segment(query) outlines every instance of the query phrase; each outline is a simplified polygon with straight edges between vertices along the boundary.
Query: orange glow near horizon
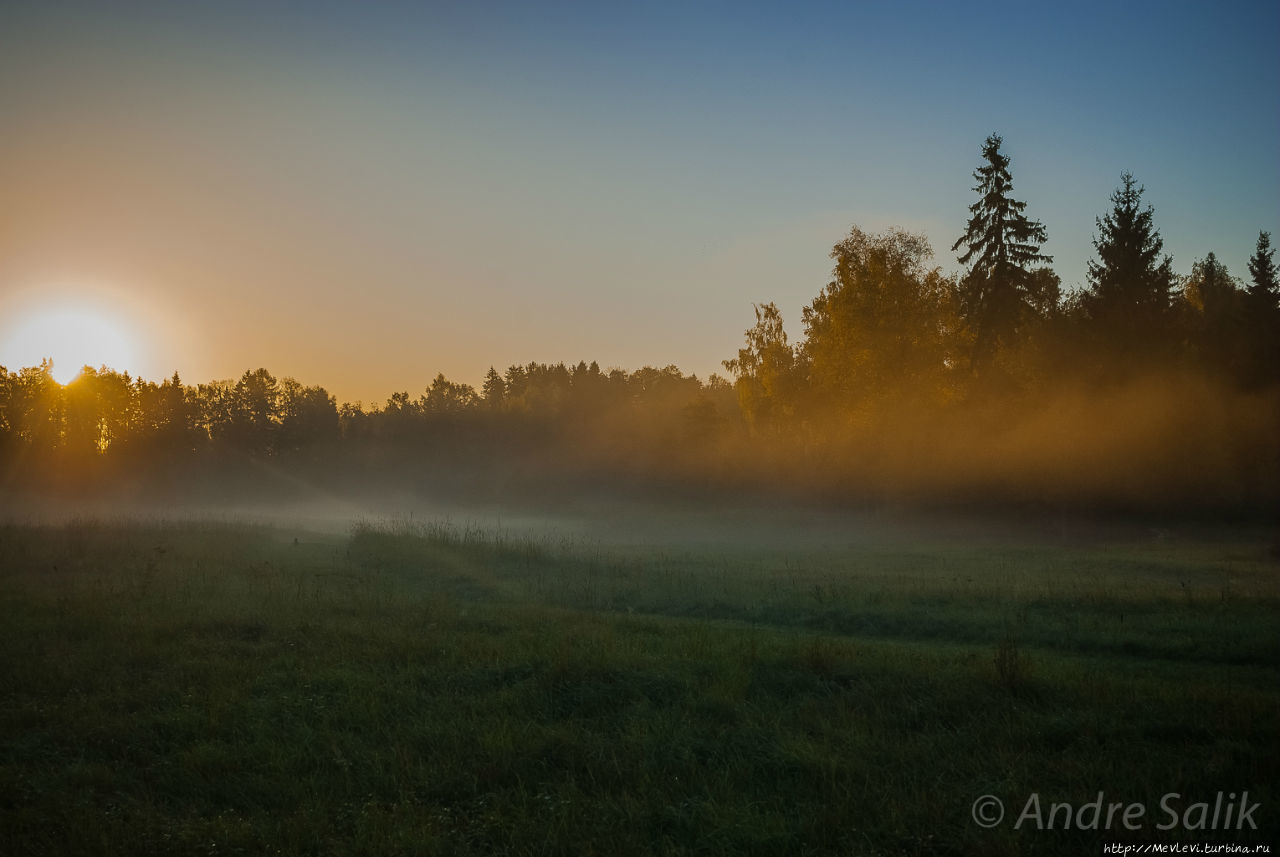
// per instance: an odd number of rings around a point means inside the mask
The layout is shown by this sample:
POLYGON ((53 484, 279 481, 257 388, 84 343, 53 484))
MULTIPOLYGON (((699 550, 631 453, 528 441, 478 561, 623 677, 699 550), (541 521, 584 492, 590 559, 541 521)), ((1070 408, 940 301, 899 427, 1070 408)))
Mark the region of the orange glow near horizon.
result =
POLYGON ((128 323, 109 311, 87 304, 63 302, 18 313, 11 323, 0 329, 0 364, 11 370, 38 365, 45 359, 52 360, 51 376, 65 386, 79 376, 85 366, 110 368, 119 371, 137 372, 142 350, 140 342, 128 323))

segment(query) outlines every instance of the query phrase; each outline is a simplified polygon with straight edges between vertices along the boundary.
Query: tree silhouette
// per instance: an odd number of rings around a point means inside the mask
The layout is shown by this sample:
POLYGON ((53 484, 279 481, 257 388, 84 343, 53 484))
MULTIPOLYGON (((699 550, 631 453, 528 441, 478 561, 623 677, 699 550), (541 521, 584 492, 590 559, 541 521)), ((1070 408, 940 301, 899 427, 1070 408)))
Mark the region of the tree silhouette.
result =
POLYGON ((131 440, 144 450, 151 449, 171 454, 190 452, 209 437, 200 429, 194 390, 187 389, 177 372, 160 384, 138 379, 134 386, 139 416, 137 427, 131 440))
POLYGON ((1238 292, 1236 281, 1229 273, 1225 265, 1218 260, 1214 252, 1209 252, 1205 258, 1194 263, 1192 273, 1187 278, 1184 284, 1184 295, 1190 306, 1208 317, 1225 315, 1232 304, 1238 292))
POLYGON ((98 372, 87 365, 62 391, 63 411, 64 415, 62 445, 65 451, 74 457, 80 458, 103 450, 108 446, 103 429, 104 417, 107 410, 100 394, 98 372))
POLYGON ((1256 312, 1274 312, 1280 305, 1280 279, 1274 259, 1275 250, 1271 247, 1270 232, 1260 232, 1257 242, 1255 252, 1248 262, 1251 280, 1247 290, 1250 298, 1251 308, 1256 312))
POLYGON ((280 448, 294 451, 325 442, 336 440, 340 434, 337 401, 322 387, 317 386, 307 387, 292 378, 284 378, 280 388, 280 448))
POLYGON ((282 421, 280 407, 281 393, 278 381, 264 368, 246 371, 233 388, 230 432, 233 438, 244 450, 267 455, 274 451, 277 431, 282 421))
POLYGON ((1250 386, 1261 386, 1280 382, 1280 281, 1268 232, 1260 232, 1254 254, 1249 260, 1250 281, 1245 296, 1247 333, 1250 355, 1246 381, 1250 386))
POLYGON ((506 389, 505 398, 508 402, 522 399, 528 384, 528 377, 525 367, 520 365, 513 365, 508 368, 503 376, 506 389))
POLYGON ((62 442, 64 419, 64 405, 61 386, 52 378, 52 362, 45 358, 38 367, 26 367, 8 375, 8 393, 5 404, 6 414, 5 421, 16 440, 38 457, 52 453, 62 442))
POLYGON ((1184 300, 1189 316, 1189 326, 1196 359, 1201 365, 1224 371, 1239 378, 1245 373, 1248 359, 1248 344, 1240 335, 1242 328, 1242 292, 1224 264, 1218 260, 1215 253, 1210 252, 1204 259, 1196 262, 1191 273, 1184 281, 1184 300))
POLYGON ((1170 255, 1162 256, 1163 242, 1153 224, 1153 208, 1140 206, 1144 187, 1137 185, 1131 173, 1126 172, 1121 175, 1121 185, 1111 196, 1112 210, 1096 220, 1098 234, 1093 243, 1099 259, 1088 264, 1089 287, 1084 297, 1084 307, 1089 319, 1108 342, 1123 351, 1151 348, 1167 324, 1176 282, 1170 255))
POLYGON ((773 302, 754 306, 756 324, 746 332, 746 347, 739 350, 737 359, 723 361, 725 368, 735 376, 739 403, 749 427, 757 433, 770 433, 778 431, 785 419, 791 415, 796 392, 795 351, 788 343, 780 311, 773 302))
POLYGON ((501 375, 498 374, 495 368, 491 366, 486 375, 482 387, 483 400, 488 408, 495 410, 501 408, 506 394, 506 385, 501 375))
POLYGON ((104 368, 96 370, 86 365, 80 374, 63 388, 64 434, 63 445, 72 455, 83 456, 102 452, 126 439, 140 422, 133 380, 128 374, 104 368))
POLYGON ((1026 320, 1035 313, 1031 289, 1033 264, 1052 262, 1052 257, 1040 253, 1040 246, 1048 239, 1045 227, 1039 222, 1028 219, 1023 213, 1027 203, 1011 199, 1012 179, 1009 170, 1010 159, 999 151, 1003 138, 992 133, 985 142, 981 153, 985 163, 974 171, 979 200, 969 207, 971 214, 965 233, 952 245, 952 251, 967 248, 958 258, 961 265, 971 265, 961 284, 961 309, 974 334, 971 366, 976 369, 988 363, 998 349, 1015 343, 1026 320))
POLYGON ((419 400, 419 406, 424 413, 433 414, 458 413, 469 409, 479 401, 474 388, 467 384, 449 381, 442 373, 438 373, 428 390, 419 400))
POLYGON ((11 375, 4 366, 0 364, 0 454, 6 457, 13 440, 13 430, 11 425, 9 412, 11 399, 11 379, 16 380, 16 375, 11 375))

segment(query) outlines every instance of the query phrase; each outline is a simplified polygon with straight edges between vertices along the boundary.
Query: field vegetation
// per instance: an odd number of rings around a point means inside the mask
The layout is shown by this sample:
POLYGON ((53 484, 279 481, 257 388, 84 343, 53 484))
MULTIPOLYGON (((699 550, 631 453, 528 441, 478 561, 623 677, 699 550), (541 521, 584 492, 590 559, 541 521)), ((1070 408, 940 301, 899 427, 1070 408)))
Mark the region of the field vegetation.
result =
POLYGON ((1265 532, 1247 527, 1209 531, 1068 527, 1045 532, 916 530, 887 521, 772 541, 767 527, 629 540, 403 519, 360 522, 341 535, 220 522, 96 521, 0 527, 0 833, 6 854, 1096 854, 1104 841, 1275 841, 1280 741, 1280 638, 1274 633, 1280 588, 1265 532), (1141 832, 1011 829, 1026 796, 1083 804, 1102 791, 1109 800, 1146 803, 1149 821, 1141 832), (1160 797, 1176 791, 1188 802, 1246 789, 1261 806, 1256 833, 1156 831, 1160 797), (972 802, 986 793, 1003 799, 1010 816, 989 831, 971 820, 972 802))

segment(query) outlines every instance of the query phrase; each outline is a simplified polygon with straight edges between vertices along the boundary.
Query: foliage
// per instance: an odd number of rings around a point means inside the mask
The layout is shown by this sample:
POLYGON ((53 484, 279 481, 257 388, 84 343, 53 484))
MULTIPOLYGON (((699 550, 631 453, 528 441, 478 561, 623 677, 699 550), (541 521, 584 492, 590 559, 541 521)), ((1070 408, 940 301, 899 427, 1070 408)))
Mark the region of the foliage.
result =
POLYGON ((794 416, 800 376, 795 351, 788 343, 781 314, 774 302, 754 306, 756 324, 746 332, 746 346, 739 350, 737 358, 724 361, 723 366, 737 378, 735 386, 743 415, 749 427, 757 433, 775 434, 787 429, 794 416))
POLYGON ((961 344, 954 282, 926 264, 933 254, 925 238, 895 229, 880 235, 871 235, 854 226, 849 236, 831 251, 836 262, 832 280, 803 312, 806 337, 802 350, 812 393, 823 407, 835 410, 838 423, 857 425, 870 421, 875 411, 903 402, 940 404, 953 398, 961 344))
POLYGON ((1192 352, 1196 360, 1229 376, 1240 377, 1244 371, 1244 364, 1250 357, 1245 349, 1249 343, 1239 336, 1244 327, 1244 293, 1225 267, 1211 251, 1205 258, 1194 263, 1191 274, 1183 280, 1183 305, 1192 352))

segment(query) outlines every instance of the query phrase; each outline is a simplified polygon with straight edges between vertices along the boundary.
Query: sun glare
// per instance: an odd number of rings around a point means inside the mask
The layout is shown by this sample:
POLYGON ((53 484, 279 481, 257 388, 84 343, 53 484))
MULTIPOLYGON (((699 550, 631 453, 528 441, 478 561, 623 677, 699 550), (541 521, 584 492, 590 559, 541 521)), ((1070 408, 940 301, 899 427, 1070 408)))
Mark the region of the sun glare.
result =
POLYGON ((63 386, 75 379, 85 366, 106 367, 120 371, 137 371, 139 354, 136 338, 130 334, 128 326, 109 312, 87 306, 64 306, 29 311, 23 314, 6 330, 0 330, 0 364, 11 370, 40 364, 43 359, 52 359, 51 376, 63 386))

